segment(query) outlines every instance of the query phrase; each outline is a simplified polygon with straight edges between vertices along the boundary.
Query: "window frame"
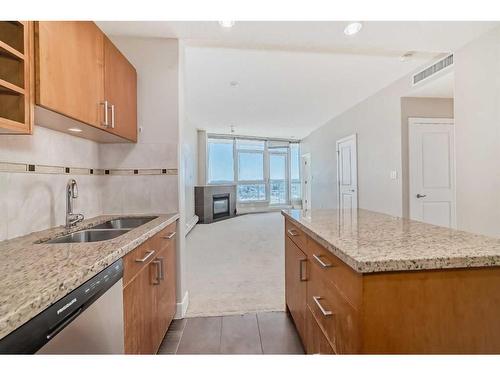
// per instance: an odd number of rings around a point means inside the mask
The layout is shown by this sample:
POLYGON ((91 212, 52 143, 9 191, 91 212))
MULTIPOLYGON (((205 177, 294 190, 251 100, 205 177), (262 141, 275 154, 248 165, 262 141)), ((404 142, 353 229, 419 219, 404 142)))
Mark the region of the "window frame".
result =
MULTIPOLYGON (((250 205, 255 204, 259 205, 266 204, 270 207, 287 206, 291 206, 301 202, 301 198, 296 199, 292 199, 291 192, 292 187, 291 172, 291 167, 292 163, 291 158, 291 144, 298 144, 298 154, 300 158, 300 142, 295 140, 276 139, 270 138, 229 136, 213 134, 207 134, 206 151, 206 185, 219 185, 232 184, 236 185, 236 199, 238 204, 243 205, 250 205), (222 139, 232 141, 233 149, 233 181, 228 181, 213 183, 209 181, 209 170, 210 156, 209 147, 210 139, 222 139), (278 154, 285 155, 286 159, 286 174, 285 185, 287 190, 285 203, 271 203, 270 154, 278 154), (263 180, 239 180, 239 153, 255 153, 263 155, 263 180), (239 200, 238 187, 245 185, 264 185, 265 193, 265 199, 259 200, 239 200), (238 150, 237 145, 237 140, 251 140, 264 142, 264 149, 260 150, 244 149, 238 150), (287 151, 274 151, 273 148, 269 148, 269 142, 276 141, 286 142, 288 146, 283 146, 287 151)), ((301 181, 300 160, 299 161, 299 181, 301 181)))
POLYGON ((237 186, 237 190, 240 185, 264 185, 265 195, 264 193, 265 198, 261 200, 240 200, 238 191, 236 197, 238 203, 244 204, 261 203, 268 203, 269 192, 266 176, 267 176, 266 165, 268 164, 266 160, 267 148, 267 140, 260 140, 264 142, 264 146, 263 150, 242 149, 238 149, 237 144, 237 139, 245 140, 249 138, 239 138, 235 137, 233 141, 233 150, 235 150, 236 154, 234 154, 235 170, 235 182, 237 186), (239 172, 240 157, 239 159, 240 153, 245 154, 262 154, 262 162, 263 180, 240 180, 239 172))

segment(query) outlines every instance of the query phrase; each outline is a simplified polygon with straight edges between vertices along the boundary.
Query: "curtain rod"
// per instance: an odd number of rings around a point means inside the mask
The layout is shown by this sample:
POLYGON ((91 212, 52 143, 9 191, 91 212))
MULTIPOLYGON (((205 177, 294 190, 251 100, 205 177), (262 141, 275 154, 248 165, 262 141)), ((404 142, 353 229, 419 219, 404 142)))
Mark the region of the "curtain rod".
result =
POLYGON ((252 140, 273 141, 278 141, 294 143, 300 143, 300 140, 295 139, 279 138, 260 137, 256 136, 233 135, 223 134, 211 133, 207 133, 207 137, 217 138, 232 139, 243 139, 252 140))

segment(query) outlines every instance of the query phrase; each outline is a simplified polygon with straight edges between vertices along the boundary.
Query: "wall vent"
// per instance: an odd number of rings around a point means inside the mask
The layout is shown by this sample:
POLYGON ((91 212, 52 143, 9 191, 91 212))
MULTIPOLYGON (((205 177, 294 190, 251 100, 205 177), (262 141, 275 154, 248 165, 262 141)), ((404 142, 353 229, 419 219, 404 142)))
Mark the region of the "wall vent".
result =
POLYGON ((423 70, 418 73, 414 74, 412 79, 413 85, 417 84, 448 67, 453 65, 453 54, 446 57, 423 70))

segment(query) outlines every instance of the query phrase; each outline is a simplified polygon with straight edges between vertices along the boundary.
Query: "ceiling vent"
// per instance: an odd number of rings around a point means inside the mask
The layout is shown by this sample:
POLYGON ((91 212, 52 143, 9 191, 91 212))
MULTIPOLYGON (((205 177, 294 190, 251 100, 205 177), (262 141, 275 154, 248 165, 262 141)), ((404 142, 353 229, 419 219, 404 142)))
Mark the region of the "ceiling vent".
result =
POLYGON ((413 85, 416 85, 421 82, 427 79, 437 73, 452 65, 453 65, 453 54, 446 57, 423 70, 413 75, 412 80, 413 85))

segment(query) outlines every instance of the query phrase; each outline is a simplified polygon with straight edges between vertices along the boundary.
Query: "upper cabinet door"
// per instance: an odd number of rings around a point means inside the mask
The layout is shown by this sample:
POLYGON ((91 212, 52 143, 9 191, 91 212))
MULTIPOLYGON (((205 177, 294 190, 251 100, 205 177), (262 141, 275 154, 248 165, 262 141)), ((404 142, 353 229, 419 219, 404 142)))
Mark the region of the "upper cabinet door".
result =
POLYGON ((135 69, 130 63, 106 36, 104 39, 104 84, 105 100, 107 104, 108 115, 109 131, 119 136, 134 142, 137 142, 137 74, 135 69))
POLYGON ((105 107, 103 106, 104 100, 104 35, 98 27, 92 22, 71 21, 67 22, 41 21, 36 23, 35 33, 36 43, 36 104, 74 119, 98 127, 104 127, 103 123, 105 107))

